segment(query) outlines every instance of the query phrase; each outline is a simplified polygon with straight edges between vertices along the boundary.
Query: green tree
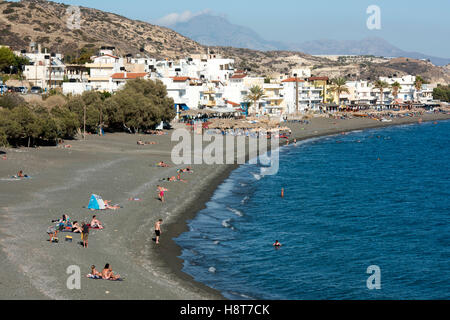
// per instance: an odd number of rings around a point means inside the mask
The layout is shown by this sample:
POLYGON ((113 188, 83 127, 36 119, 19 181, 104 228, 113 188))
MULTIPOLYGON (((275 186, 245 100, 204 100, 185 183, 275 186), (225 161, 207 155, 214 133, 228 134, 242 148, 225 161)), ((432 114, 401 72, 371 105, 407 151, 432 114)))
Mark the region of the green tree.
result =
POLYGON ((349 89, 346 85, 346 79, 344 78, 339 77, 332 80, 332 85, 329 89, 330 92, 335 93, 336 93, 338 99, 337 103, 339 106, 340 102, 340 97, 342 93, 349 93, 349 89))
POLYGON ((426 84, 425 80, 420 76, 416 76, 415 83, 414 81, 414 85, 416 92, 416 101, 419 101, 422 88, 423 84, 426 84))
POLYGON ((106 109, 105 111, 109 126, 116 129, 126 127, 132 128, 136 132, 143 130, 152 129, 162 121, 170 122, 175 116, 174 101, 167 96, 167 91, 165 85, 159 80, 154 81, 150 80, 136 79, 127 82, 124 88, 111 97, 105 100, 106 109))
POLYGON ((20 125, 20 133, 18 137, 20 139, 26 139, 28 148, 34 140, 39 137, 40 131, 39 122, 37 117, 35 113, 27 106, 20 106, 11 110, 11 118, 15 121, 20 125))
POLYGON ((255 85, 250 88, 248 93, 245 98, 246 102, 247 101, 252 103, 255 109, 255 113, 260 113, 259 107, 258 105, 258 101, 264 97, 264 91, 260 86, 256 85, 255 85))
POLYGON ((1 96, 0 97, 0 107, 6 108, 8 109, 12 109, 21 105, 25 105, 26 103, 23 97, 16 93, 8 93, 1 96))
POLYGON ((389 88, 389 84, 386 82, 381 80, 377 80, 374 84, 374 89, 378 89, 380 92, 380 103, 383 104, 384 102, 384 89, 389 88))
POLYGON ((76 113, 70 111, 67 107, 58 107, 53 108, 50 112, 53 122, 54 120, 56 131, 56 137, 67 139, 74 138, 80 126, 80 122, 76 113))
POLYGON ((0 47, 0 71, 2 72, 9 73, 10 71, 10 66, 15 66, 16 62, 16 59, 14 53, 7 47, 0 47))
POLYGON ((433 99, 434 99, 446 102, 450 102, 450 87, 449 85, 445 86, 439 85, 437 87, 433 89, 433 99))
POLYGON ((397 98, 399 90, 402 88, 399 82, 397 81, 396 81, 391 85, 392 91, 392 93, 395 99, 397 98))

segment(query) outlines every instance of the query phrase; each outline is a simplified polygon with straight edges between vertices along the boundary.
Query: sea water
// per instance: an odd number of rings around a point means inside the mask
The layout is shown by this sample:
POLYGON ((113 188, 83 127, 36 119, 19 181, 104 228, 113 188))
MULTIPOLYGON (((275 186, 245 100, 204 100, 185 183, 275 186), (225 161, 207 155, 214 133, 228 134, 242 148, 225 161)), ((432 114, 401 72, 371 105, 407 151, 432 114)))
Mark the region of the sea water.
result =
POLYGON ((240 167, 219 187, 204 209, 189 224, 189 230, 175 240, 182 247, 183 271, 193 276, 196 280, 220 291, 228 299, 450 299, 450 121, 437 123, 426 123, 355 132, 312 140, 280 148, 280 169, 277 175, 260 177, 259 166, 247 164, 240 167), (369 289, 368 280, 374 274, 366 272, 369 266, 378 266, 379 289, 369 289), (284 246, 277 250, 271 245, 278 239, 284 246), (284 187, 284 199, 279 195, 284 187))

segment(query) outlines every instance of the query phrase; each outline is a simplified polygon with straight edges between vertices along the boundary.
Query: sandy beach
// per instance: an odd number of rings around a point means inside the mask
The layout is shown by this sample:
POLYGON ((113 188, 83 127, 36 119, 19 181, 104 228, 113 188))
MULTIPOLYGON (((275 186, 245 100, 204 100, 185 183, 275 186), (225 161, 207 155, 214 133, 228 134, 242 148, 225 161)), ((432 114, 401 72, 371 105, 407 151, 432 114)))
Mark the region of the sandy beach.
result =
MULTIPOLYGON (((171 142, 170 130, 167 135, 157 136, 132 135, 123 133, 108 134, 103 137, 89 135, 86 140, 69 141, 71 148, 55 147, 8 149, 0 149, 0 167, 0 299, 61 299, 90 300, 94 299, 179 300, 224 299, 220 293, 194 281, 191 277, 181 271, 183 262, 179 257, 181 250, 172 239, 187 230, 186 221, 193 218, 209 199, 219 185, 237 165, 191 165, 195 173, 181 176, 188 182, 167 182, 159 180, 176 174, 176 170, 187 165, 168 168, 159 168, 154 165, 161 160, 171 165, 171 150, 178 142, 171 142), (64 212, 73 220, 88 221, 95 213, 106 229, 90 231, 89 248, 85 249, 79 244, 80 234, 71 234, 73 242, 64 242, 65 233, 59 234, 60 243, 50 243, 46 230, 52 224, 51 220, 60 218, 64 212), (86 279, 92 264, 101 270, 106 263, 110 263, 114 271, 126 279, 120 282, 86 279), (84 208, 88 204, 91 194, 96 194, 121 206, 120 210, 109 210, 93 212, 84 208), (81 268, 81 290, 69 290, 66 284, 67 278, 66 269, 73 264, 81 268), (164 222, 160 246, 153 241, 155 221, 162 218, 164 222), (156 188, 158 184, 168 188, 165 204, 158 201, 156 188), (22 169, 31 179, 15 180, 9 178, 22 169), (156 141, 155 145, 140 146, 135 143, 139 139, 146 141, 156 141), (143 201, 128 201, 132 197, 138 197, 143 201), (1 159, 4 154, 8 160, 1 159)), ((394 118, 392 122, 381 122, 363 118, 346 119, 313 118, 309 125, 291 124, 292 138, 299 140, 349 131, 419 122, 418 117, 394 118)), ((427 113, 420 117, 424 121, 432 121, 450 119, 450 115, 427 113)))

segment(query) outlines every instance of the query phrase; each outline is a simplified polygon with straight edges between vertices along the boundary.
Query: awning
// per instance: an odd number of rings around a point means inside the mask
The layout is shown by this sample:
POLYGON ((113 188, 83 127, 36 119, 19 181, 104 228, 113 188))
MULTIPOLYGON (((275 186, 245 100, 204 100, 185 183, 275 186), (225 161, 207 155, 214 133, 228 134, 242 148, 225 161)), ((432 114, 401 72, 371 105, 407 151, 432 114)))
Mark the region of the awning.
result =
POLYGON ((175 104, 175 109, 177 109, 177 105, 179 107, 180 111, 186 111, 191 109, 185 104, 175 104))

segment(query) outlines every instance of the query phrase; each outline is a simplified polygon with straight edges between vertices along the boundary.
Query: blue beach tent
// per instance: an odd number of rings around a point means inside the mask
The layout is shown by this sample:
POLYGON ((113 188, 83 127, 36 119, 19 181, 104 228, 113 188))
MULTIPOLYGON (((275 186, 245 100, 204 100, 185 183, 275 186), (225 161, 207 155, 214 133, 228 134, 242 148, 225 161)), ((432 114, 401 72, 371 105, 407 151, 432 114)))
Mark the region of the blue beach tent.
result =
POLYGON ((101 210, 105 210, 106 208, 105 204, 103 200, 100 196, 93 194, 90 199, 88 207, 88 209, 101 210))

